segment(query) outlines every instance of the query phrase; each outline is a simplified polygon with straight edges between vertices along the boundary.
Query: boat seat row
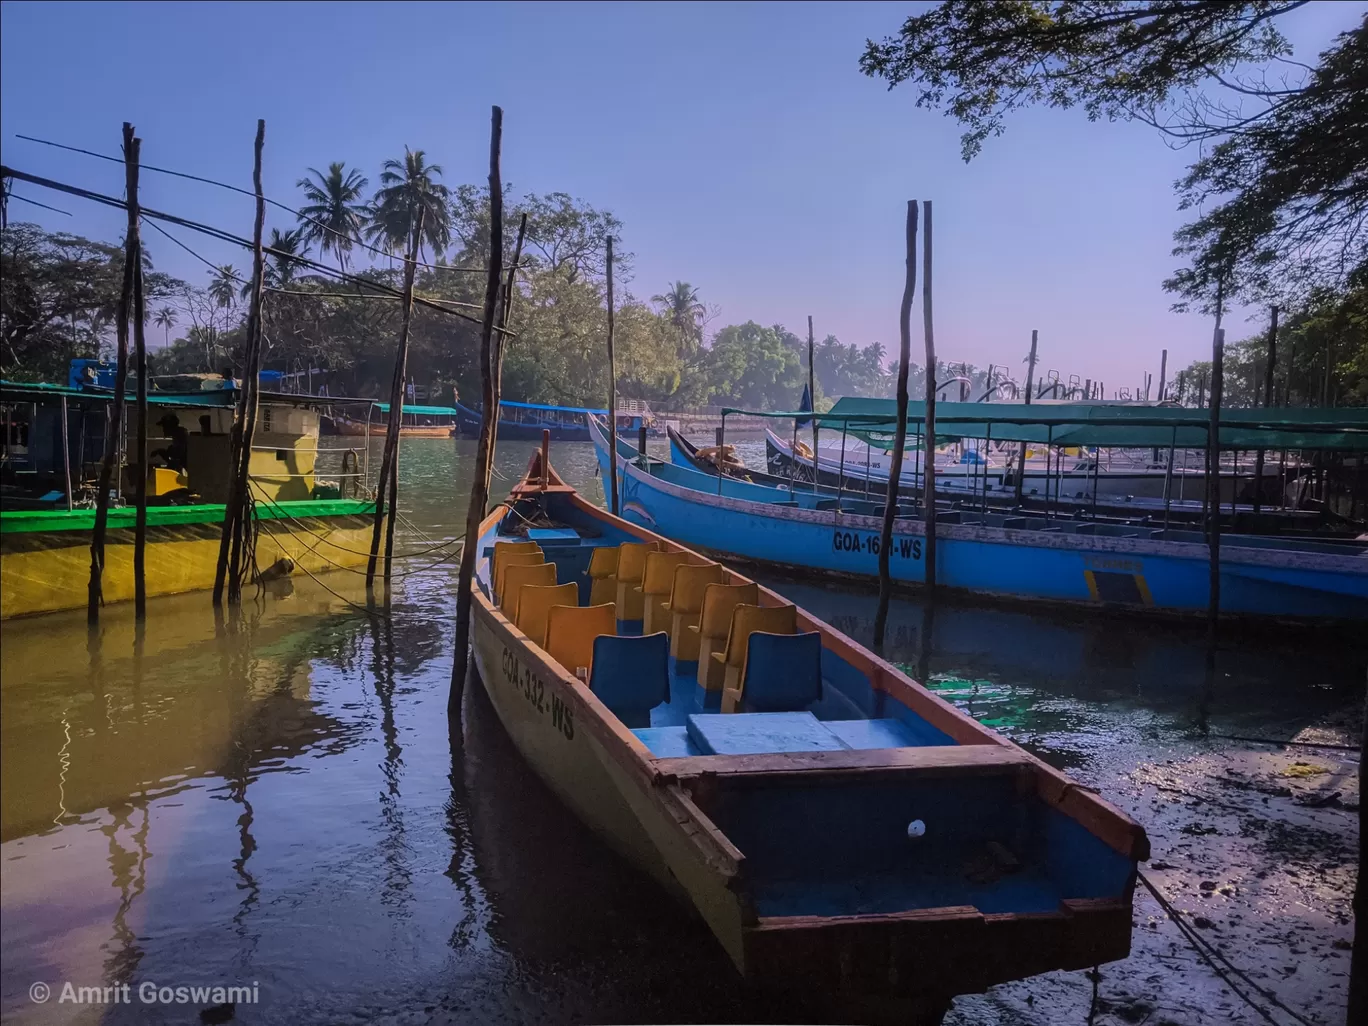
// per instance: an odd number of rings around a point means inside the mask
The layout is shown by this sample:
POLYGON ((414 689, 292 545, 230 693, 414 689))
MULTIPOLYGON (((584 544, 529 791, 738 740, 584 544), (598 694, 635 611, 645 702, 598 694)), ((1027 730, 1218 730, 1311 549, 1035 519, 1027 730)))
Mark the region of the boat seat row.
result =
POLYGON ((589 563, 590 605, 578 606, 579 588, 572 582, 557 584, 557 567, 535 542, 497 542, 490 561, 494 600, 515 626, 569 672, 585 680, 612 712, 630 726, 650 726, 650 709, 669 701, 670 659, 680 672, 694 671, 700 688, 720 695, 722 711, 799 711, 822 697, 820 634, 798 632, 794 605, 761 606, 756 584, 724 585, 722 566, 714 562, 694 563, 690 553, 660 551, 656 543, 624 543, 615 547, 594 547, 589 563), (643 632, 639 637, 622 631, 639 611, 643 632), (609 581, 617 601, 594 601, 607 597, 609 581))

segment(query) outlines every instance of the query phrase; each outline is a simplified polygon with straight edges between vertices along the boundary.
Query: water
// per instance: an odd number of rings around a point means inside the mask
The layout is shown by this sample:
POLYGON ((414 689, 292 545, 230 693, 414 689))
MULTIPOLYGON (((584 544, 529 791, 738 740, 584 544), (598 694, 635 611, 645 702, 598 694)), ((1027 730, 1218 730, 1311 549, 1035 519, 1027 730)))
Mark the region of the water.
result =
MULTIPOLYGON (((591 835, 553 799, 513 750, 477 683, 467 690, 462 736, 450 737, 444 708, 450 672, 455 566, 427 554, 404 563, 389 621, 359 613, 361 576, 343 571, 249 603, 240 622, 217 625, 205 594, 151 601, 145 650, 136 653, 129 607, 107 609, 99 643, 89 646, 81 613, 7 623, 0 648, 0 956, 0 1012, 7 1022, 188 1022, 209 1000, 174 1006, 140 1004, 137 986, 255 985, 256 1004, 237 1003, 236 1021, 247 1023, 360 1023, 775 1020, 782 1015, 742 988, 705 927, 591 835), (132 1005, 61 1003, 66 981, 78 987, 130 983, 132 1005), (34 1004, 28 989, 39 981, 54 988, 48 1003, 34 1004)), ((891 656, 948 698, 1054 763, 1103 786, 1119 765, 1179 755, 1202 746, 1195 723, 1217 733, 1285 736, 1362 696, 1362 653, 1270 637, 1242 640, 1222 654, 1222 677, 1203 695, 1201 633, 1094 619, 1073 620, 947 603, 928 622, 919 603, 899 600, 890 619, 891 656)), ((400 550, 422 550, 462 532, 474 443, 412 438, 402 446, 400 550)), ((760 575, 762 579, 857 639, 868 641, 875 600, 867 595, 760 575)), ((556 444, 552 459, 569 482, 602 500, 590 445, 556 444)), ((501 493, 527 466, 531 443, 500 444, 493 490, 501 493)))

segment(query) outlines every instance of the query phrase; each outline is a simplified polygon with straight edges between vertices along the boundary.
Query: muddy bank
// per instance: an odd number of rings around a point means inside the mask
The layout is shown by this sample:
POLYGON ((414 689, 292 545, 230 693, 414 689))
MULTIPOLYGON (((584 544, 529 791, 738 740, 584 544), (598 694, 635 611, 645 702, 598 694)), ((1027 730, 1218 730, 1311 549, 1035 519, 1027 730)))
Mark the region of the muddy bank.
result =
MULTIPOLYGON (((1194 929, 1267 995, 1235 976, 1233 983, 1285 1024, 1296 1021, 1270 1001, 1269 994, 1312 1023, 1338 1024, 1344 1021, 1353 927, 1352 906, 1358 852, 1358 753, 1328 748, 1278 747, 1212 738, 1196 754, 1139 763, 1092 778, 1086 770, 1071 771, 1146 826, 1154 851, 1144 875, 1194 929)), ((1197 953, 1159 902, 1143 888, 1136 890, 1134 947, 1128 960, 1103 966, 1094 980, 1089 973, 1054 973, 959 999, 947 1022, 956 1026, 1002 1023, 1036 1024, 1071 1023, 1171 1026, 1265 1021, 1197 953)), ((1356 744, 1357 727, 1351 713, 1297 735, 1323 743, 1356 744)))

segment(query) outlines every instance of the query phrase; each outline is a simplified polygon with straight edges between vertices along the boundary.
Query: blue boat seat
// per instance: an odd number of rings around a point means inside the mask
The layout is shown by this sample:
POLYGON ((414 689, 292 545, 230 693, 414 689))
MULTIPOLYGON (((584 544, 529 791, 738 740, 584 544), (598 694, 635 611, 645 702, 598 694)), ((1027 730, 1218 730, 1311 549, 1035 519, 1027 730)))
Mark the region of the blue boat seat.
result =
POLYGON ((630 728, 650 727, 650 710, 670 699, 667 663, 669 640, 664 631, 644 636, 600 636, 595 638, 590 683, 590 689, 624 725, 630 728))
POLYGON ((742 683, 739 712, 794 712, 803 710, 822 697, 821 660, 822 645, 820 633, 779 634, 754 632, 749 635, 745 672, 742 683))

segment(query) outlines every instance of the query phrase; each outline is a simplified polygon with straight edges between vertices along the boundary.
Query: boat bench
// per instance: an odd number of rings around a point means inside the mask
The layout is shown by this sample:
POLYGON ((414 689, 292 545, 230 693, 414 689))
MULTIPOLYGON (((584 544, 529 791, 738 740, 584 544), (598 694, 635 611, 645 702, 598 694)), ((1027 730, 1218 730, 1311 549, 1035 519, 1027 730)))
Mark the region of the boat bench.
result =
POLYGON ((659 758, 705 755, 754 755, 772 753, 865 750, 911 747, 923 747, 912 733, 898 719, 820 721, 810 711, 774 713, 702 713, 689 716, 686 726, 635 729, 633 733, 659 758))

